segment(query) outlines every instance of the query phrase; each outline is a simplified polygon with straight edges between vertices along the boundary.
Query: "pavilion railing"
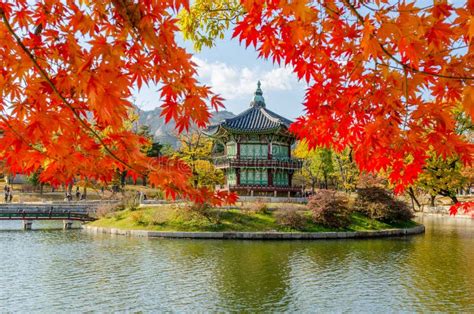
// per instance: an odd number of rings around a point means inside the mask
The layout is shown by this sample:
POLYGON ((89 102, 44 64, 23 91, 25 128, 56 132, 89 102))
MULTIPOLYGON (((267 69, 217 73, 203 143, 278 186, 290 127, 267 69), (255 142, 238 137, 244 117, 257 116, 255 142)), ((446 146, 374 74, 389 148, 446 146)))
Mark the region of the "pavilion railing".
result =
POLYGON ((244 190, 271 191, 293 191, 298 192, 302 190, 302 188, 301 187, 293 186, 275 186, 255 185, 228 185, 228 189, 232 191, 233 190, 244 190))
POLYGON ((273 167, 283 169, 300 169, 302 166, 302 160, 294 158, 277 158, 273 159, 255 158, 242 158, 223 156, 213 158, 214 162, 217 168, 228 167, 240 167, 261 168, 259 167, 271 168, 273 167))

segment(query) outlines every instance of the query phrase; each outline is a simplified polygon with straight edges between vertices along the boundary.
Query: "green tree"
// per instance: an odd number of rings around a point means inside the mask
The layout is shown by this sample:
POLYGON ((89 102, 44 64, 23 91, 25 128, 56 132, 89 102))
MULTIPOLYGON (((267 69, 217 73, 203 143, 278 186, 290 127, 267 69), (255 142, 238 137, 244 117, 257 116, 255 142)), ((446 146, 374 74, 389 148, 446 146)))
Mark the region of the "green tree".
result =
POLYGON ((193 183, 195 187, 204 187, 202 186, 212 187, 218 184, 224 184, 224 176, 222 171, 214 167, 211 157, 212 145, 212 140, 204 136, 200 131, 193 131, 191 132, 180 134, 179 138, 180 148, 175 154, 175 156, 180 158, 184 161, 191 167, 193 176, 193 183))
POLYGON ((336 166, 337 171, 334 172, 334 176, 340 188, 344 189, 347 192, 354 191, 358 183, 360 173, 352 157, 352 149, 346 149, 339 153, 333 153, 334 159, 334 163, 336 166))
POLYGON ((39 187, 40 189, 40 195, 44 194, 43 193, 43 191, 44 183, 40 181, 40 177, 41 171, 40 169, 28 176, 27 181, 35 188, 39 187))
MULTIPOLYGON (((464 166, 458 156, 438 156, 434 152, 430 152, 430 157, 423 168, 423 172, 419 177, 415 184, 410 187, 407 192, 413 201, 420 207, 422 207, 416 196, 415 190, 421 190, 430 195, 431 200, 430 202, 433 207, 435 204, 435 198, 439 195, 449 197, 455 203, 459 202, 456 196, 459 189, 469 187, 472 183, 472 168, 464 166)), ((469 116, 459 107, 453 110, 456 120, 456 133, 471 142, 473 141, 474 124, 469 116)))
POLYGON ((216 39, 223 39, 226 31, 231 25, 238 22, 244 11, 238 0, 195 0, 189 10, 182 10, 179 15, 181 29, 185 39, 193 41, 195 51, 200 51, 203 47, 213 47, 216 39))
POLYGON ((465 187, 468 182, 467 178, 461 173, 462 169, 462 165, 457 157, 449 157, 445 159, 440 156, 433 155, 427 162, 423 172, 419 177, 415 185, 427 192, 431 197, 431 205, 434 206, 434 200, 437 195, 448 197, 455 203, 459 202, 456 196, 458 189, 465 187))
POLYGON ((329 185, 329 179, 333 176, 334 172, 333 152, 327 148, 309 149, 306 141, 300 141, 296 146, 293 153, 294 156, 303 160, 302 168, 299 173, 305 183, 310 185, 313 193, 317 184, 327 189, 329 185))

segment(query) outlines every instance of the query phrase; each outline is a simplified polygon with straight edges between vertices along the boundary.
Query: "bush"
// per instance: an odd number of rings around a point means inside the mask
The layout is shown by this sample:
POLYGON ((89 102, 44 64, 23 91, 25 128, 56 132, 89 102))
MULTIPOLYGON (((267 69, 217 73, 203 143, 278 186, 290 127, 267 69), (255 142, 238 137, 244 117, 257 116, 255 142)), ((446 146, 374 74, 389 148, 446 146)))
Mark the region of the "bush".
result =
POLYGON ((304 229, 304 228, 306 224, 306 219, 300 212, 293 208, 290 209, 280 210, 278 210, 275 214, 275 216, 277 224, 283 227, 288 227, 293 229, 300 230, 304 229))
POLYGON ((251 203, 248 209, 251 212, 258 214, 268 214, 269 210, 267 203, 261 200, 256 200, 255 202, 251 203))
POLYGON ((355 204, 355 210, 365 215, 370 218, 379 220, 385 222, 392 223, 408 221, 413 218, 413 214, 410 208, 405 202, 395 199, 387 190, 377 187, 370 187, 368 188, 363 188, 358 190, 358 195, 355 204))
POLYGON ((153 211, 150 218, 150 224, 153 225, 161 225, 165 223, 168 219, 167 213, 165 212, 164 212, 158 208, 153 211))
POLYGON ((139 200, 136 194, 132 191, 133 192, 128 192, 124 193, 122 199, 121 197, 120 202, 117 206, 117 210, 126 210, 128 209, 132 211, 137 210, 139 207, 139 200))
POLYGON ((96 208, 95 213, 95 214, 98 218, 109 217, 110 215, 111 214, 117 210, 117 205, 115 204, 110 204, 104 203, 106 204, 101 204, 96 208))
POLYGON ((324 226, 334 228, 343 228, 348 226, 351 222, 351 212, 348 206, 348 198, 334 191, 326 190, 321 190, 311 197, 308 203, 308 207, 312 213, 313 222, 324 225, 324 226))
POLYGON ((216 224, 220 224, 221 220, 221 214, 220 210, 215 210, 210 204, 206 203, 201 203, 203 204, 193 204, 189 206, 185 207, 186 210, 201 217, 205 218, 211 223, 216 224))
POLYGON ((131 214, 131 219, 135 224, 142 225, 146 225, 147 223, 144 213, 140 211, 136 211, 132 213, 131 214))

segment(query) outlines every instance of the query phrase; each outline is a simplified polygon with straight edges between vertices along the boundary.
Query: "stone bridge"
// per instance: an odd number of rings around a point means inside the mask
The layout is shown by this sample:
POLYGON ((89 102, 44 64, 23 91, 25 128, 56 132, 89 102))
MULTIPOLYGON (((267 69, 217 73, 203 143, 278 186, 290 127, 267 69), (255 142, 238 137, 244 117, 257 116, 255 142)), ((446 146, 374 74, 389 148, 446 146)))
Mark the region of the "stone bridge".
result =
POLYGON ((8 203, 0 204, 0 220, 23 220, 23 228, 26 230, 30 230, 34 220, 62 220, 64 223, 64 229, 70 229, 73 221, 91 221, 95 219, 94 214, 98 206, 109 203, 115 203, 112 201, 81 201, 77 202, 59 202, 37 203, 8 203))

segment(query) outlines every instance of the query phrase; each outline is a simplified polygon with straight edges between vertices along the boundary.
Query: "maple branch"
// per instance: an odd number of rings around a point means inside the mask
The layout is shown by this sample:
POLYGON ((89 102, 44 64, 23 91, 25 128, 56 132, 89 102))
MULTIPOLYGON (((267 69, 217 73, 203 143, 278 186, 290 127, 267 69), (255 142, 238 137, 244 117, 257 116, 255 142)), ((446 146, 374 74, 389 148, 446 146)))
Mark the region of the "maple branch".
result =
POLYGON ((378 9, 371 7, 364 3, 361 3, 361 5, 374 12, 381 12, 379 11, 388 12, 417 12, 425 10, 433 7, 435 5, 430 5, 420 8, 409 9, 405 9, 399 10, 400 9, 395 9, 393 8, 397 5, 395 4, 386 8, 382 8, 378 9))
POLYGON ((409 105, 408 100, 409 96, 408 89, 408 72, 405 67, 404 72, 404 83, 405 103, 405 111, 406 109, 403 126, 403 130, 405 130, 407 129, 409 110, 409 105))
MULTIPOLYGON (((383 52, 391 59, 405 68, 413 72, 426 75, 443 78, 449 79, 460 80, 474 80, 474 77, 470 77, 454 76, 446 75, 420 70, 409 65, 404 63, 398 59, 385 48, 384 45, 377 40, 377 43, 383 52)), ((364 18, 357 10, 354 5, 353 5, 347 0, 342 0, 351 11, 357 18, 362 25, 365 23, 364 18)), ((372 33, 371 36, 375 36, 372 33)))
POLYGON ((124 161, 115 154, 104 142, 99 134, 90 126, 86 122, 64 96, 63 96, 49 77, 46 71, 40 66, 35 57, 22 42, 19 36, 15 32, 12 28, 6 16, 4 11, 0 7, 0 15, 10 34, 14 37, 16 42, 25 53, 32 62, 41 75, 54 92, 62 101, 72 112, 74 116, 86 130, 93 134, 94 137, 98 140, 101 145, 110 156, 117 161, 126 167, 132 170, 136 171, 141 174, 141 171, 139 171, 124 161))
POLYGON ((0 115, 1 120, 2 120, 15 135, 28 146, 33 149, 41 153, 45 153, 43 151, 36 147, 30 142, 26 140, 24 136, 21 135, 18 131, 14 129, 6 118, 2 115, 0 115))

